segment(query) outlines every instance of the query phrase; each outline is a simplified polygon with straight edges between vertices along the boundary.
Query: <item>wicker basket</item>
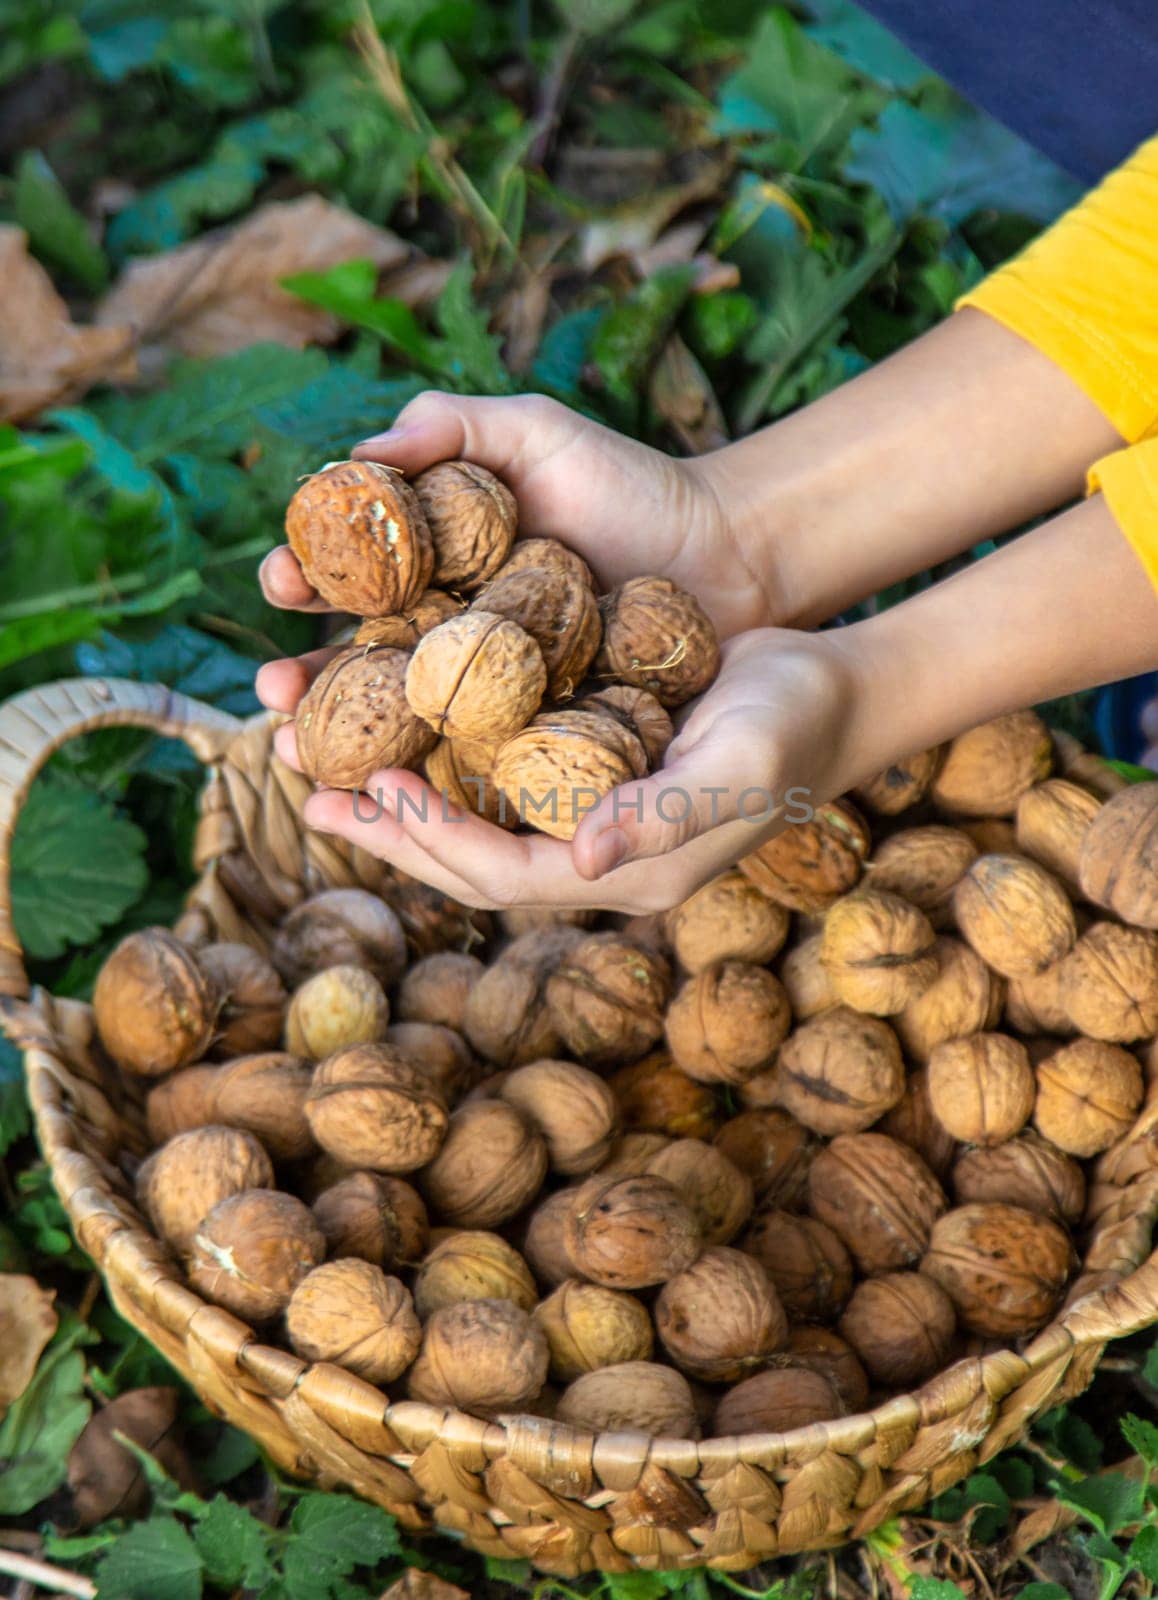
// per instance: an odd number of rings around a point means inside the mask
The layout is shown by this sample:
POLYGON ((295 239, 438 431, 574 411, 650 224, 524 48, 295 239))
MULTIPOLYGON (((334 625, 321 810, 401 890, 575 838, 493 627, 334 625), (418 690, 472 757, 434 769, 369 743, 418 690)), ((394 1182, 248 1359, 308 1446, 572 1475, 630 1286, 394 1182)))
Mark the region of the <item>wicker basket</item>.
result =
POLYGON ((182 739, 209 767, 196 843, 197 882, 190 904, 217 937, 264 946, 272 924, 303 896, 328 886, 359 884, 380 891, 388 880, 382 865, 330 838, 305 833, 298 819, 307 784, 271 756, 272 719, 239 721, 158 687, 85 679, 21 695, 0 709, 0 991, 7 1033, 22 1047, 39 1140, 78 1240, 99 1266, 118 1310, 161 1350, 214 1410, 254 1436, 285 1471, 329 1487, 344 1486, 388 1509, 410 1530, 439 1525, 489 1556, 526 1559, 552 1574, 699 1566, 742 1570, 772 1556, 836 1545, 929 1498, 1017 1439, 1035 1416, 1086 1387, 1105 1343, 1158 1320, 1158 1256, 1147 1258, 1158 1204, 1158 1089, 1127 1139, 1098 1161, 1081 1277, 1066 1309, 1021 1351, 1004 1350, 959 1362, 917 1391, 865 1414, 792 1432, 693 1442, 623 1433, 593 1437, 541 1419, 520 1417, 498 1424, 388 1396, 334 1365, 308 1365, 193 1293, 135 1209, 116 1158, 142 1142, 138 1112, 92 1052, 89 1007, 29 991, 8 908, 8 847, 18 809, 39 766, 69 737, 103 727, 132 724, 182 739))

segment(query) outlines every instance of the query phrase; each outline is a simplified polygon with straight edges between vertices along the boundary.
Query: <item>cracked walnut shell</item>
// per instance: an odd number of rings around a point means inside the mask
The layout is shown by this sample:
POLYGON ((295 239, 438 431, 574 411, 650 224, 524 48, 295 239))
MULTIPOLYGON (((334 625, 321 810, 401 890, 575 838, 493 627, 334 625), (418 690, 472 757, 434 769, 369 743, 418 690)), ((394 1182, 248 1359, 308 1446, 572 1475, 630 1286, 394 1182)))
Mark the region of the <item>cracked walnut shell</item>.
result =
POLYGON ((1069 1236, 1053 1220, 1004 1203, 967 1204, 946 1213, 935 1224, 920 1270, 940 1283, 954 1305, 965 1329, 986 1338, 1016 1338, 1032 1332, 1047 1321, 1057 1304, 1075 1261, 1069 1236))
POLYGON ((422 639, 409 660, 404 689, 411 709, 437 733, 451 739, 498 744, 522 730, 537 710, 547 685, 547 674, 541 651, 532 637, 516 623, 484 610, 469 610, 436 627, 422 639))
POLYGON ((547 693, 554 702, 569 699, 588 673, 602 639, 602 625, 598 602, 581 575, 550 574, 530 568, 504 573, 487 586, 477 602, 478 608, 514 621, 533 638, 541 651, 547 674, 547 693))
POLYGON ((963 1142, 985 1146, 996 1145, 1020 1132, 1034 1109, 1036 1082, 1025 1045, 1006 1034, 988 1032, 946 1041, 933 1048, 928 1065, 929 1098, 934 1114, 949 1133, 963 1142))
POLYGON ((324 1150, 350 1166, 402 1174, 423 1166, 433 1158, 446 1136, 448 1118, 445 1103, 426 1077, 397 1048, 384 1044, 360 1044, 340 1051, 317 1064, 305 1108, 315 1138, 324 1150))
POLYGON ((770 971, 747 962, 727 960, 712 964, 686 980, 669 1006, 665 1024, 666 1042, 678 1067, 700 1082, 741 1084, 771 1065, 791 1026, 791 1010, 782 984, 770 971))
POLYGON ((434 549, 434 583, 443 588, 471 592, 486 583, 506 561, 516 534, 517 508, 513 493, 486 467, 464 460, 440 462, 416 475, 412 488, 426 519, 434 549))
POLYGON ((863 1131, 900 1101, 905 1083, 904 1065, 896 1035, 885 1022, 838 1005, 796 1028, 780 1049, 776 1072, 779 1101, 805 1127, 824 1136, 863 1131))
POLYGON ((101 1044, 122 1070, 136 1076, 157 1077, 198 1060, 209 1047, 215 1033, 220 1004, 220 994, 191 949, 164 928, 154 927, 134 932, 121 941, 105 961, 97 977, 93 999, 93 1016, 101 1044))
POLYGON ((309 477, 298 489, 288 506, 285 523, 287 538, 308 582, 332 607, 365 618, 406 611, 430 585, 435 557, 429 527, 414 491, 396 470, 373 462, 347 461, 332 463, 309 477))
POLYGON ((593 1177, 576 1191, 564 1223, 565 1248, 578 1274, 607 1288, 635 1289, 660 1283, 691 1265, 702 1249, 701 1229, 693 1213, 674 1186, 665 1179, 644 1175, 636 1177, 593 1177))
POLYGON ((589 1372, 626 1362, 649 1362, 653 1353, 652 1321, 644 1304, 630 1294, 568 1277, 533 1310, 533 1317, 546 1335, 550 1353, 550 1377, 566 1384, 589 1372))
POLYGON ((301 1201, 279 1190, 253 1187, 220 1202, 203 1218, 192 1240, 188 1273, 192 1287, 244 1320, 264 1323, 283 1312, 300 1281, 323 1261, 326 1242, 309 1209, 301 1201))
POLYGON ((954 892, 954 911, 960 933, 989 966, 1009 979, 1030 976, 1057 962, 1073 947, 1077 932, 1073 907, 1062 885, 1050 873, 1024 856, 982 855, 961 879, 954 892))
POLYGON ((304 773, 311 781, 334 788, 356 790, 364 787, 374 773, 389 768, 414 768, 434 746, 436 736, 407 702, 405 687, 411 657, 402 651, 380 646, 354 646, 342 651, 318 675, 298 706, 295 724, 298 756, 304 773))
POLYGON ((915 906, 893 894, 871 889, 862 889, 837 902, 827 913, 822 933, 821 957, 837 999, 854 1009, 880 1016, 895 1015, 932 985, 938 971, 934 948, 935 934, 927 917, 915 906))
POLYGON ((645 1054, 662 1036, 671 980, 669 964, 661 954, 615 932, 589 934, 567 952, 547 981, 546 994, 551 1021, 567 1049, 582 1061, 598 1064, 625 1063, 645 1054))
POLYGON ((690 1267, 670 1278, 662 1287, 655 1304, 656 1331, 671 1361, 688 1375, 709 1382, 735 1383, 763 1365, 787 1339, 788 1321, 773 1284, 759 1261, 740 1251, 723 1247, 708 1248, 690 1267))
POLYGON ((437 1309, 426 1322, 420 1353, 409 1374, 408 1387, 411 1398, 441 1407, 450 1406, 484 1417, 522 1411, 537 1398, 546 1381, 549 1357, 546 1338, 541 1328, 521 1308, 504 1299, 460 1301, 437 1309))
POLYGON ((576 709, 545 711, 500 746, 495 759, 492 778, 519 820, 553 837, 571 839, 584 815, 604 796, 620 786, 648 775, 648 758, 642 740, 624 721, 608 713, 576 709))
POLYGON ((847 801, 835 801, 817 808, 811 820, 793 824, 738 862, 739 869, 761 891, 789 909, 811 913, 824 911, 858 883, 872 844, 869 831, 863 819, 847 801))
POLYGON ((719 643, 712 624, 695 598, 667 579, 655 576, 634 578, 599 602, 603 617, 603 642, 596 661, 596 673, 649 690, 669 710, 703 693, 719 673, 719 643))
POLYGON ((1013 817, 1020 797, 1035 784, 1049 777, 1053 762, 1053 748, 1048 728, 1035 712, 1026 710, 1007 714, 961 734, 950 742, 932 786, 932 797, 939 808, 950 814, 971 817, 1013 817))
POLYGON ((392 1382, 413 1362, 421 1344, 421 1329, 409 1291, 397 1278, 386 1276, 379 1267, 353 1257, 322 1264, 307 1274, 295 1288, 286 1309, 286 1327, 292 1349, 305 1360, 332 1362, 377 1385, 392 1382))

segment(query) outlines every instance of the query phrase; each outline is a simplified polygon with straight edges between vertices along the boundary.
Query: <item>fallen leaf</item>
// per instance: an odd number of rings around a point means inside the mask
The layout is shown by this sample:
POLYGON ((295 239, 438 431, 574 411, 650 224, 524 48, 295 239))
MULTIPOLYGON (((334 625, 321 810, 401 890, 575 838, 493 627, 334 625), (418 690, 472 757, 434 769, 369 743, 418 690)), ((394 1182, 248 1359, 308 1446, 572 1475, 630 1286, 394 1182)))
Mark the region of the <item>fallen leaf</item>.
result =
MULTIPOLYGON (((636 264, 642 276, 649 275, 639 264, 678 215, 692 205, 718 199, 730 168, 729 160, 712 160, 690 181, 657 189, 641 200, 635 199, 587 223, 581 230, 579 241, 580 260, 585 269, 592 271, 616 255, 626 255, 636 264)), ((691 258, 710 225, 710 219, 702 223, 689 221, 681 226, 678 242, 677 262, 691 258)))
POLYGON ((442 293, 454 269, 454 262, 430 257, 419 257, 387 272, 378 285, 378 297, 397 299, 414 308, 432 305, 442 293))
POLYGON ((0 225, 0 278, 5 288, 0 300, 0 421, 26 421, 50 405, 78 398, 95 382, 106 380, 124 381, 136 375, 133 330, 111 318, 98 328, 74 325, 64 302, 56 292, 46 271, 29 252, 25 231, 13 225, 0 225))
POLYGON ((236 226, 206 235, 159 256, 131 262, 97 309, 97 322, 131 324, 144 344, 194 357, 211 357, 231 353, 262 341, 296 348, 336 340, 343 328, 338 318, 281 288, 279 280, 299 273, 324 270, 353 259, 368 259, 381 270, 396 269, 409 259, 409 247, 393 233, 373 225, 316 194, 288 202, 269 202, 236 226))
POLYGON ((649 377, 649 399, 654 408, 667 424, 688 454, 698 454, 721 447, 728 442, 728 432, 721 407, 703 368, 679 335, 672 333, 666 341, 649 377))
POLYGON ((19 1274, 0 1274, 0 1417, 23 1394, 33 1376, 40 1356, 56 1331, 58 1318, 53 1308, 55 1292, 41 1288, 33 1277, 19 1274))
POLYGON ((120 1433, 153 1456, 166 1472, 184 1487, 194 1487, 193 1472, 179 1439, 174 1434, 179 1398, 177 1389, 159 1386, 130 1390, 93 1414, 69 1454, 67 1475, 77 1524, 84 1528, 113 1517, 129 1517, 142 1509, 147 1501, 148 1487, 137 1459, 113 1436, 120 1433))
POLYGON ((469 1594, 432 1573, 409 1567, 404 1575, 382 1593, 378 1600, 470 1600, 469 1594))

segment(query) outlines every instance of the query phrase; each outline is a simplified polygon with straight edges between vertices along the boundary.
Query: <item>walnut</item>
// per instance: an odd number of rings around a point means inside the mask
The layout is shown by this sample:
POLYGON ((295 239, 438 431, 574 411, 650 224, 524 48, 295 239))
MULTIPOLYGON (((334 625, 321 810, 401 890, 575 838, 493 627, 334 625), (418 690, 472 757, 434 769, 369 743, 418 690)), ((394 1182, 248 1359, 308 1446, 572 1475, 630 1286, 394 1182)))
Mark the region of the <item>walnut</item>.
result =
POLYGON ((666 1041, 679 1068, 702 1083, 741 1083, 769 1066, 787 1035, 792 1021, 788 998, 778 979, 770 972, 747 962, 730 960, 715 963, 687 979, 670 1004, 665 1024, 666 1041))
POLYGON ((432 1249, 420 1267, 414 1286, 415 1305, 423 1322, 442 1306, 468 1300, 493 1299, 509 1300, 527 1311, 533 1310, 538 1300, 536 1285, 527 1264, 515 1249, 497 1234, 468 1229, 455 1232, 432 1249))
POLYGON ((177 1134, 214 1122, 214 1096, 219 1068, 209 1065, 200 1065, 184 1068, 155 1083, 146 1095, 146 1119, 149 1136, 154 1146, 162 1144, 177 1134))
POLYGON ((870 1391, 868 1377, 858 1357, 846 1341, 827 1328, 811 1325, 803 1325, 791 1329, 786 1351, 774 1358, 773 1365, 802 1369, 817 1373, 829 1382, 841 1400, 845 1412, 856 1413, 867 1405, 870 1391))
POLYGON ((254 1134, 275 1161, 298 1161, 310 1155, 316 1147, 305 1113, 305 1102, 311 1083, 311 1068, 294 1054, 269 1052, 240 1057, 218 1069, 213 1097, 213 1121, 254 1134))
POLYGON ((663 956, 613 932, 590 934, 567 953, 547 982, 546 993, 551 1021, 567 1049, 583 1061, 600 1064, 624 1063, 642 1055, 661 1038, 671 982, 670 968, 663 956))
POLYGON ((1076 1224, 1085 1208, 1086 1180, 1077 1160, 1031 1132, 1026 1132, 992 1149, 968 1148, 961 1153, 952 1170, 952 1185, 957 1204, 1002 1202, 1053 1218, 1064 1226, 1076 1224))
POLYGON ((1078 875, 1081 848, 1087 829, 1101 808, 1101 801, 1081 785, 1063 778, 1054 778, 1036 785, 1021 796, 1016 809, 1016 835, 1018 848, 1057 876, 1075 896, 1080 893, 1078 875))
POLYGON ((722 1151, 695 1138, 668 1141, 648 1159, 645 1171, 671 1183, 691 1210, 699 1225, 705 1244, 718 1245, 730 1242, 750 1218, 754 1204, 754 1193, 751 1180, 722 1151))
POLYGON ((404 611, 385 616, 365 619, 354 633, 351 642, 358 646, 383 646, 408 652, 412 651, 425 634, 463 609, 463 602, 437 589, 428 589, 404 611))
POLYGON ((547 1377, 549 1348, 542 1330, 521 1308, 502 1298, 454 1302, 435 1311, 425 1325, 421 1350, 410 1372, 408 1382, 410 1397, 439 1407, 450 1406, 485 1417, 521 1411, 540 1394, 547 1377))
POLYGON ((943 1190, 918 1154, 885 1135, 873 1132, 837 1136, 815 1159, 808 1175, 811 1214, 831 1228, 848 1248, 861 1272, 867 1276, 912 1265, 926 1249, 933 1222, 947 1207, 943 1190))
POLYGON ((532 637, 515 622, 482 610, 471 610, 449 620, 425 635, 409 659, 405 694, 412 710, 440 734, 452 739, 496 743, 510 738, 526 725, 536 711, 546 689, 547 675, 541 652, 532 637))
POLYGON ((512 830, 518 826, 519 819, 516 811, 493 780, 494 759, 500 746, 494 743, 444 739, 438 740, 426 760, 423 771, 427 781, 447 805, 452 805, 502 827, 512 830))
POLYGON ((448 1119, 445 1103, 428 1079, 395 1048, 384 1044, 366 1044, 349 1047, 325 1059, 316 1067, 305 1108, 315 1138, 322 1148, 352 1166, 403 1174, 426 1165, 438 1151, 447 1132, 448 1119))
POLYGON ((603 642, 596 661, 596 673, 649 690, 669 709, 680 705, 704 692, 719 671, 719 645, 713 626, 695 598, 662 576, 634 578, 599 602, 603 617, 603 642))
POLYGON ((1068 952, 1077 938, 1073 906, 1057 879, 1026 857, 986 855, 980 857, 960 881, 954 893, 954 910, 960 933, 989 966, 1010 979, 1039 973, 1068 952))
POLYGON ((285 1310, 296 1287, 325 1257, 325 1240, 309 1209, 298 1199, 271 1188, 250 1188, 220 1201, 201 1221, 192 1239, 188 1272, 191 1287, 244 1320, 259 1323, 271 1320, 285 1310))
POLYGON ((1084 787, 1103 800, 1111 798, 1129 786, 1129 781, 1106 761, 1086 750, 1074 736, 1060 729, 1052 728, 1050 732, 1053 747, 1055 769, 1064 777, 1084 787))
POLYGON ((1101 921, 1092 925, 1081 937, 1061 965, 1061 999, 1071 1023, 1080 1032, 1098 1040, 1125 1043, 1154 1035, 1158 1030, 1158 933, 1101 921))
POLYGON ((1008 1024, 1022 1034, 1049 1034, 1067 1036, 1076 1032, 1065 1003, 1066 963, 1070 957, 1066 956, 1037 973, 1010 980, 1007 987, 1005 1017, 1008 1024))
POLYGON ((714 964, 732 959, 762 966, 773 959, 785 943, 790 919, 784 908, 763 894, 735 869, 720 875, 666 915, 665 931, 682 968, 692 975, 714 964))
POLYGON ((351 1045, 381 1042, 389 1020, 389 1005, 384 991, 373 975, 360 966, 346 965, 329 968, 306 980, 294 993, 286 1020, 286 1046, 296 1055, 316 1061, 351 1045))
POLYGON ((672 719, 658 699, 648 691, 631 685, 613 683, 587 694, 575 703, 575 709, 612 715, 638 737, 644 748, 649 768, 659 769, 674 735, 672 719))
POLYGON ((572 1187, 555 1192, 539 1202, 529 1219, 522 1242, 523 1253, 539 1281, 553 1288, 572 1276, 575 1270, 566 1244, 566 1226, 576 1189, 572 1187))
POLYGON ((501 577, 528 569, 544 572, 552 577, 564 578, 578 576, 594 593, 596 589, 595 580, 586 562, 575 552, 557 540, 545 536, 517 539, 506 562, 497 575, 501 577))
POLYGON ((1105 1150, 1130 1129, 1143 1100, 1143 1082, 1140 1064, 1132 1054, 1116 1045, 1081 1037, 1049 1054, 1037 1067, 1037 1097, 1033 1116, 1038 1132, 1064 1152, 1084 1158, 1105 1150))
POLYGON ((920 1272, 901 1271, 866 1280, 856 1288, 838 1327, 876 1383, 895 1388, 912 1386, 927 1380, 945 1365, 951 1351, 956 1327, 956 1314, 952 1300, 938 1282, 920 1272))
POLYGON ((453 1029, 430 1023, 405 1022, 392 1024, 385 1029, 382 1042, 396 1049, 423 1073, 447 1102, 452 1103, 473 1080, 477 1074, 477 1063, 464 1038, 453 1029))
POLYGON ((411 657, 403 651, 380 646, 354 646, 340 652, 322 669, 298 705, 295 724, 298 755, 304 774, 315 783, 350 791, 364 788, 373 774, 388 768, 414 768, 434 746, 435 734, 407 703, 404 686, 411 657))
POLYGON ((549 574, 531 567, 512 573, 505 573, 488 585, 476 604, 479 608, 515 622, 538 643, 546 667, 548 696, 555 701, 569 699, 588 671, 601 642, 602 626, 598 603, 589 586, 580 575, 549 574))
POLYGON ((1036 1084, 1026 1047, 1007 1034, 987 1032, 942 1042, 933 1049, 928 1066, 929 1097, 934 1114, 946 1130, 961 1141, 987 1146, 997 1145, 1019 1132, 1033 1112, 1036 1084))
POLYGON ((923 913, 897 895, 871 889, 861 890, 837 902, 827 914, 822 935, 821 957, 838 1000, 857 1010, 883 1016, 896 1014, 931 985, 937 975, 933 928, 923 913))
POLYGON ((285 518, 286 536, 308 582, 332 607, 361 617, 382 616, 407 609, 430 584, 434 558, 429 528, 415 493, 396 470, 373 462, 346 461, 328 465, 304 481, 291 499, 285 518))
POLYGON ((659 1283, 688 1267, 699 1256, 702 1244, 701 1229, 692 1211, 671 1182, 661 1178, 645 1175, 637 1177, 595 1177, 586 1181, 575 1194, 565 1221, 565 1246, 577 1274, 609 1288, 636 1289, 659 1283))
POLYGON ((386 990, 399 980, 406 965, 406 940, 398 916, 382 899, 362 889, 334 889, 321 892, 294 908, 281 924, 273 944, 272 959, 284 981, 294 988, 316 972, 340 965, 358 965, 372 973, 386 990))
POLYGON ((758 1211, 740 1246, 761 1263, 775 1287, 783 1305, 792 1318, 810 1322, 830 1322, 839 1314, 853 1288, 853 1263, 843 1243, 829 1227, 811 1217, 797 1216, 771 1205, 758 1211))
POLYGON ((187 1254, 200 1222, 218 1203, 245 1190, 272 1188, 274 1176, 270 1159, 257 1139, 247 1132, 214 1124, 176 1135, 152 1156, 138 1179, 141 1202, 155 1230, 179 1254, 187 1254))
POLYGON ((781 1104, 805 1127, 824 1136, 861 1131, 873 1123, 899 1101, 904 1089, 904 1066, 897 1037, 885 1022, 838 1005, 798 1027, 780 1049, 776 1073, 781 1104))
POLYGON ((556 1414, 557 1421, 594 1434, 632 1432, 667 1438, 698 1439, 701 1432, 693 1394, 685 1377, 671 1368, 648 1361, 633 1360, 600 1368, 576 1378, 566 1389, 560 1399, 556 1414))
POLYGON ((190 949, 163 928, 155 927, 132 933, 120 942, 105 961, 97 977, 93 999, 94 1020, 101 1044, 121 1069, 135 1076, 156 1077, 197 1060, 208 1048, 214 1036, 220 1004, 220 995, 190 949))
POLYGON ((788 996, 793 1015, 797 1021, 806 1021, 838 1003, 830 978, 821 958, 823 934, 817 933, 806 938, 789 950, 780 964, 779 977, 788 996))
POLYGON ((296 1285, 286 1309, 286 1327, 292 1349, 305 1360, 335 1362, 375 1385, 392 1382, 411 1364, 421 1345, 421 1330, 409 1292, 397 1278, 386 1276, 379 1267, 353 1257, 317 1266, 296 1285))
POLYGON ((1052 746, 1048 729, 1036 712, 1026 710, 1006 714, 958 736, 949 744, 931 790, 934 801, 944 812, 971 817, 1013 817, 1019 798, 1031 787, 1049 776, 1052 766, 1052 746))
POLYGON ((929 1095, 928 1068, 922 1067, 908 1075, 903 1096, 878 1124, 878 1130, 915 1151, 938 1179, 944 1182, 959 1148, 956 1141, 934 1114, 929 1095))
POLYGON ((566 709, 549 711, 538 716, 501 746, 494 762, 493 779, 520 820, 554 837, 571 839, 584 815, 605 795, 621 785, 646 776, 648 768, 647 752, 640 738, 623 721, 606 712, 566 709))
POLYGON ((719 1123, 719 1105, 711 1089, 691 1078, 673 1063, 665 1052, 658 1051, 614 1073, 610 1080, 619 1108, 621 1123, 626 1130, 660 1133, 673 1137, 711 1138, 719 1123))
POLYGON ((818 1147, 816 1139, 786 1111, 778 1108, 744 1110, 723 1124, 714 1138, 715 1147, 750 1178, 757 1204, 794 1209, 806 1203, 808 1169, 818 1147))
POLYGON ((497 914, 503 932, 515 940, 525 934, 546 931, 553 933, 561 927, 590 930, 597 919, 598 913, 592 910, 577 908, 523 906, 506 908, 497 914))
POLYGON ((550 1164, 555 1171, 571 1176, 586 1173, 599 1166, 610 1151, 619 1116, 611 1087, 588 1070, 565 1061, 543 1060, 511 1071, 500 1091, 501 1098, 522 1113, 539 1131, 546 1142, 550 1164))
POLYGON ((517 506, 511 491, 488 468, 463 460, 440 462, 417 475, 412 485, 427 522, 434 548, 434 582, 445 588, 470 592, 479 588, 500 569, 510 553, 516 530, 517 506))
POLYGON ((1142 928, 1158 929, 1158 890, 1154 864, 1158 856, 1158 782, 1133 785, 1106 802, 1084 835, 1079 862, 1079 875, 1082 892, 1092 901, 1117 915, 1122 920, 1142 928))
POLYGON ((971 839, 981 854, 1017 855, 1018 851, 1015 828, 1012 822, 1003 818, 984 818, 978 819, 958 818, 955 825, 971 839))
POLYGON ((1000 1016, 1006 990, 1004 980, 989 969, 977 953, 955 938, 939 935, 932 950, 937 962, 937 973, 932 983, 890 1020, 908 1054, 917 1062, 926 1063, 935 1047, 942 1042, 994 1027, 1000 1016))
POLYGON ((691 1267, 671 1277, 661 1288, 655 1307, 656 1327, 661 1341, 671 1361, 688 1375, 710 1382, 735 1382, 766 1363, 769 1356, 787 1340, 788 1320, 770 1278, 758 1261, 737 1250, 715 1247, 707 1249, 691 1267))
POLYGON ((561 1054, 562 1043, 552 1018, 546 996, 547 982, 553 970, 566 955, 584 941, 581 930, 563 926, 546 934, 532 933, 515 940, 479 978, 468 996, 464 1014, 464 1030, 471 1045, 483 1057, 501 1067, 517 1066, 561 1054))
POLYGON ((972 1333, 995 1338, 1019 1337, 1032 1332, 1046 1322, 1055 1308, 1073 1265, 1073 1251, 1068 1235, 1051 1219, 1005 1203, 967 1204, 948 1212, 936 1222, 920 1270, 937 1281, 952 1300, 962 1326, 972 1333))
POLYGON ((227 1059, 276 1047, 280 1040, 288 997, 278 974, 270 962, 250 946, 239 943, 213 943, 197 949, 197 962, 221 1001, 211 1053, 218 1058, 227 1059))
POLYGON ((865 881, 872 888, 900 896, 926 914, 935 929, 943 929, 952 923, 952 892, 959 880, 977 858, 979 851, 973 840, 959 828, 934 824, 904 829, 890 836, 880 844, 866 867, 865 881))
POLYGON ((396 1012, 399 1021, 437 1024, 463 1032, 466 1003, 472 988, 486 969, 478 957, 464 952, 446 951, 426 957, 414 963, 403 976, 398 990, 396 1012))
POLYGON ((723 1395, 716 1408, 712 1431, 714 1437, 752 1434, 787 1433, 842 1416, 844 1407, 833 1384, 819 1372, 801 1366, 787 1366, 771 1368, 746 1379, 723 1395))
POLYGON ((870 810, 882 816, 896 816, 916 805, 925 797, 932 783, 944 754, 944 745, 900 759, 854 791, 857 799, 870 810))
POLYGON ((422 1174, 422 1184, 428 1203, 445 1221, 464 1228, 489 1228, 514 1216, 537 1195, 548 1169, 547 1144, 530 1123, 512 1107, 498 1100, 480 1100, 462 1104, 451 1116, 444 1144, 422 1174))
POLYGON ((614 1141, 610 1153, 597 1169, 601 1175, 635 1176, 648 1171, 651 1159, 672 1142, 666 1135, 648 1132, 635 1132, 623 1135, 614 1141))
POLYGON ((787 826, 781 833, 738 862, 739 869, 760 890, 789 909, 806 912, 824 911, 858 883, 872 843, 866 823, 847 801, 835 801, 816 808, 812 820, 787 826))
POLYGON ((486 941, 491 935, 493 921, 487 911, 466 906, 442 891, 413 878, 393 868, 390 902, 404 931, 405 943, 417 958, 449 949, 469 950, 486 941))
POLYGON ((425 1207, 418 1193, 404 1180, 368 1171, 354 1171, 323 1189, 312 1203, 313 1214, 326 1239, 329 1256, 336 1258, 357 1257, 382 1268, 416 1264, 425 1252, 428 1234, 428 1221, 425 1207))
POLYGON ((649 1362, 653 1353, 652 1323, 646 1307, 632 1295, 568 1277, 536 1308, 532 1316, 545 1333, 550 1353, 550 1377, 566 1384, 589 1372, 627 1362, 649 1362))

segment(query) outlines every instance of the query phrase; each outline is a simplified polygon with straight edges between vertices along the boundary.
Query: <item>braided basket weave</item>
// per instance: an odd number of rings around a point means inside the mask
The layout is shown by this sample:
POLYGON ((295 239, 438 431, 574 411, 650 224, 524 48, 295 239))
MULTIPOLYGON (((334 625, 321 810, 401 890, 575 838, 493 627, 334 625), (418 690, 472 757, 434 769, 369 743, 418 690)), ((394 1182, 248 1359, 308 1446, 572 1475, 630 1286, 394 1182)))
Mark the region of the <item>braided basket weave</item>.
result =
POLYGON ((489 1556, 527 1559, 549 1574, 700 1566, 742 1570, 773 1556, 836 1545, 925 1500, 1019 1438, 1035 1416, 1086 1387, 1105 1343, 1158 1320, 1158 1255, 1149 1256, 1152 1224, 1158 1212, 1158 1086, 1129 1136, 1099 1160, 1093 1176, 1081 1274, 1065 1310, 1021 1351, 1006 1350, 958 1362, 917 1391, 860 1415, 795 1431, 695 1442, 622 1433, 594 1437, 536 1417, 489 1422, 422 1404, 397 1401, 334 1365, 308 1365, 193 1293, 135 1208, 117 1157, 145 1148, 139 1111, 93 1051, 90 1008, 29 990, 10 916, 8 852, 18 810, 39 767, 68 738, 103 727, 133 725, 182 739, 209 768, 195 847, 196 882, 189 912, 215 937, 264 947, 280 915, 307 895, 337 885, 383 890, 389 876, 380 863, 334 839, 306 833, 298 819, 308 784, 271 755, 272 718, 240 721, 161 688, 86 679, 25 693, 0 708, 0 992, 5 1030, 22 1047, 38 1138, 78 1240, 98 1265, 120 1313, 162 1351, 212 1409, 255 1437, 283 1470, 330 1487, 344 1486, 389 1510, 410 1530, 439 1525, 489 1556))

